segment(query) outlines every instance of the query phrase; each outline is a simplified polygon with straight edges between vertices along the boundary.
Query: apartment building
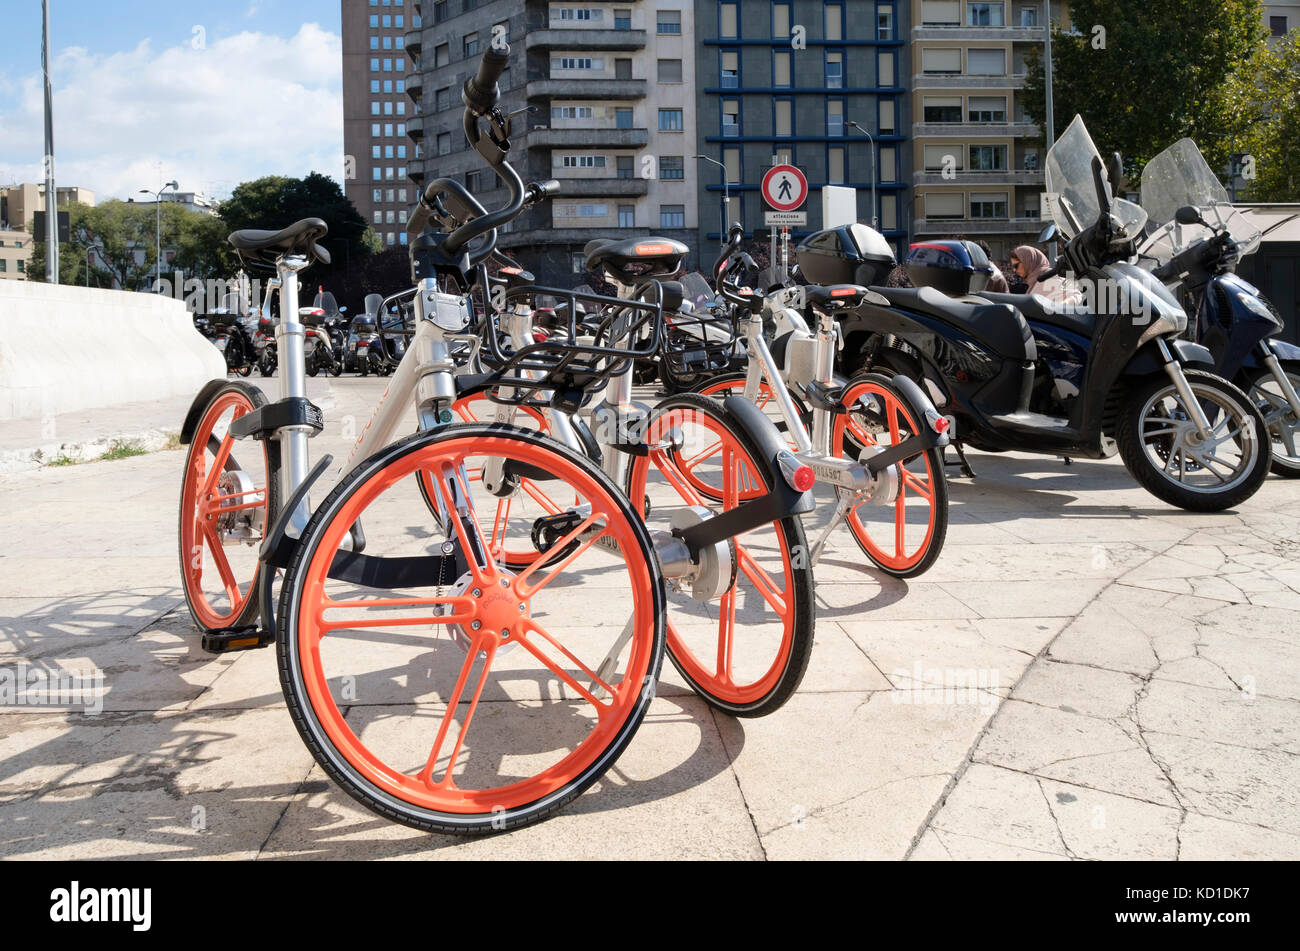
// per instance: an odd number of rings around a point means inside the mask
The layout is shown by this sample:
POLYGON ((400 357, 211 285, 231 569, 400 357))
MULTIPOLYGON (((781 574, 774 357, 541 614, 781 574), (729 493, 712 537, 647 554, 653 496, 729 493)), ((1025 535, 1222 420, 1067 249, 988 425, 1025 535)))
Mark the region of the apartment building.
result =
POLYGON ((409 177, 419 186, 439 177, 457 178, 489 208, 504 203, 507 194, 463 137, 460 92, 496 31, 505 36, 512 48, 511 64, 501 81, 504 111, 516 113, 511 162, 527 180, 559 179, 562 191, 551 201, 522 217, 502 234, 500 244, 545 281, 571 285, 582 270, 582 246, 595 237, 662 235, 693 245, 697 228, 694 101, 693 5, 686 0, 660 2, 568 3, 508 0, 420 0, 415 10, 423 15, 423 29, 405 39, 412 66, 405 87, 417 108, 406 132, 425 153, 407 164, 409 177))
MULTIPOLYGON (((33 249, 32 230, 36 213, 45 211, 45 184, 15 184, 0 190, 0 279, 25 280, 33 249)), ((56 187, 56 198, 59 209, 65 209, 69 203, 78 202, 92 206, 96 203, 95 194, 90 190, 73 186, 56 187)))
MULTIPOLYGON (((1044 155, 1037 118, 1027 114, 1023 97, 1027 57, 1032 48, 1046 43, 1045 3, 1041 0, 912 0, 912 85, 915 205, 912 231, 916 239, 962 236, 988 241, 996 259, 1006 260, 1014 247, 1036 238, 1041 230, 1044 155)), ((1053 23, 1069 29, 1068 3, 1051 0, 1053 23)))
POLYGON ((1269 42, 1274 43, 1291 31, 1300 28, 1300 2, 1271 2, 1264 0, 1262 12, 1264 24, 1269 32, 1269 42))
POLYGON ((410 68, 405 47, 408 37, 419 37, 420 21, 417 5, 408 0, 341 0, 345 163, 343 178, 345 194, 387 247, 405 243, 405 221, 417 195, 409 176, 410 163, 422 153, 419 141, 413 143, 408 126, 419 108, 410 98, 405 84, 410 68))
MULTIPOLYGON (((905 214, 910 189, 907 175, 912 165, 906 86, 909 52, 906 40, 910 14, 906 0, 867 2, 825 2, 821 0, 763 3, 701 1, 696 5, 697 71, 700 78, 697 96, 701 153, 725 166, 726 190, 732 196, 730 216, 755 234, 765 230, 761 180, 774 161, 799 166, 809 179, 808 225, 795 231, 796 239, 822 228, 822 189, 829 184, 857 188, 859 221, 876 221, 900 253, 907 247, 905 214), (877 207, 871 207, 874 151, 877 207)), ((701 246, 716 246, 722 229, 723 169, 705 163, 700 170, 701 246)))

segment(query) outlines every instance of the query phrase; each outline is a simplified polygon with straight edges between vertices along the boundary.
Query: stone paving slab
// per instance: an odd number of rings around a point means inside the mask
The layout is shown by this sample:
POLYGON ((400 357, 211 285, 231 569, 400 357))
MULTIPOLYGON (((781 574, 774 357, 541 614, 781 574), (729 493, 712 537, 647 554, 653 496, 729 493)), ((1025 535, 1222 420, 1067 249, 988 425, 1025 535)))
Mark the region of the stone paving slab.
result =
MULTIPOLYGON (((104 672, 103 713, 56 706, 0 705, 0 856, 31 858, 595 858, 1227 859, 1300 858, 1300 484, 1275 478, 1238 512, 1198 516, 1169 509, 1135 486, 1118 463, 972 454, 977 480, 953 479, 948 546, 930 574, 904 582, 870 570, 848 535, 834 536, 818 569, 816 645, 806 678, 790 704, 767 719, 735 720, 715 713, 693 696, 669 662, 646 722, 613 770, 556 818, 508 836, 466 841, 427 835, 379 819, 344 795, 313 762, 287 715, 272 651, 212 658, 201 651, 178 586, 175 541, 181 453, 164 452, 117 462, 0 475, 0 678, 22 666, 104 672)), ((345 378, 309 381, 309 391, 331 412, 313 453, 333 452, 337 473, 384 382, 345 378)), ((150 425, 179 420, 176 405, 143 409, 150 425)), ((118 424, 112 418, 87 421, 85 435, 98 438, 118 424)), ((354 715, 374 717, 387 696, 381 688, 354 715)))

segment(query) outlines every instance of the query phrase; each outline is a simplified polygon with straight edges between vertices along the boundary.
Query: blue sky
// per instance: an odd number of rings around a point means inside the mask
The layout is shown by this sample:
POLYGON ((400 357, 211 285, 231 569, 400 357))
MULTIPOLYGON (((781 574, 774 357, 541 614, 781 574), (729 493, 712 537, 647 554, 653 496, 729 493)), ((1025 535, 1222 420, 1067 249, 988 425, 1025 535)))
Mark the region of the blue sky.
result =
MULTIPOLYGON (((123 197, 175 177, 184 189, 224 196, 236 183, 265 174, 302 175, 314 170, 342 177, 342 121, 338 0, 242 0, 236 3, 147 0, 51 0, 55 106, 55 139, 58 183, 92 188, 100 198, 123 197)), ((5 2, 6 28, 0 32, 0 185, 40 179, 43 142, 40 84, 40 0, 5 2)))

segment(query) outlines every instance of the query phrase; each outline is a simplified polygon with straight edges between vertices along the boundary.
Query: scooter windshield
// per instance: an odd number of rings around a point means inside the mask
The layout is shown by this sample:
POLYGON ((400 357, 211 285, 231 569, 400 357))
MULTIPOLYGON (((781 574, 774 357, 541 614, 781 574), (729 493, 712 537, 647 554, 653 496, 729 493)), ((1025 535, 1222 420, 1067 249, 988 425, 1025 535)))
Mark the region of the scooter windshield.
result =
MULTIPOLYGON (((1094 183, 1093 159, 1100 159, 1100 155, 1087 130, 1081 116, 1076 116, 1070 126, 1049 151, 1045 165, 1047 191, 1052 217, 1058 228, 1067 238, 1073 238, 1099 220, 1101 212, 1094 183)), ((1138 234, 1146 223, 1147 214, 1141 207, 1125 200, 1114 198, 1109 181, 1104 179, 1113 212, 1128 235, 1138 234)))
POLYGON ((681 280, 685 293, 685 299, 691 302, 697 312, 706 308, 709 303, 715 296, 706 279, 698 271, 684 275, 681 280))
POLYGON ((1184 138, 1153 158, 1144 171, 1142 178, 1142 204, 1153 222, 1159 226, 1142 248, 1143 264, 1153 261, 1158 266, 1195 244, 1213 237, 1212 231, 1200 225, 1179 225, 1175 219, 1178 209, 1185 206, 1195 206, 1207 223, 1218 229, 1228 231, 1238 246, 1238 254, 1243 257, 1255 250, 1261 239, 1260 231, 1243 215, 1231 206, 1228 193, 1192 139, 1184 138))

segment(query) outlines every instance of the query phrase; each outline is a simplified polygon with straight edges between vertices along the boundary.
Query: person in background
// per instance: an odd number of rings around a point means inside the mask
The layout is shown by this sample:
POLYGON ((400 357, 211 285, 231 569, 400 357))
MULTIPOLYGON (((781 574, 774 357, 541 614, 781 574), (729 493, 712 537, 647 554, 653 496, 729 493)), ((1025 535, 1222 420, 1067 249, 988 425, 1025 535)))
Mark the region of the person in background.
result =
POLYGON ((993 271, 986 288, 989 293, 1009 293, 1010 289, 1006 278, 993 260, 990 247, 985 241, 977 239, 976 243, 985 254, 993 271))
POLYGON ((1012 257, 1012 268, 1028 285, 1026 293, 1040 295, 1058 303, 1067 304, 1074 304, 1082 301, 1082 296, 1072 282, 1068 282, 1058 276, 1040 280, 1040 276, 1045 272, 1051 270, 1051 264, 1045 253, 1032 246, 1025 245, 1015 248, 1012 257))

